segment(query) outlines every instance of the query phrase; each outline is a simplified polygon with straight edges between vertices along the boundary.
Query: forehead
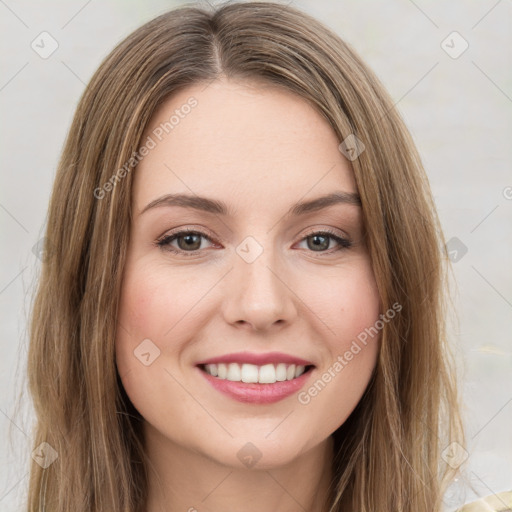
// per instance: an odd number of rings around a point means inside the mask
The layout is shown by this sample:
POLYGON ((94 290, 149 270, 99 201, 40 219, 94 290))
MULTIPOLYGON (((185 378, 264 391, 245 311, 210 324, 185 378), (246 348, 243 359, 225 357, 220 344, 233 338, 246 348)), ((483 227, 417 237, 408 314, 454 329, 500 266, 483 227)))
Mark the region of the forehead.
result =
POLYGON ((136 211, 140 211, 150 201, 163 194, 183 192, 217 197, 227 202, 239 201, 252 206, 288 204, 306 195, 315 196, 337 190, 357 192, 351 166, 338 149, 339 141, 327 120, 301 97, 279 88, 258 83, 222 79, 209 84, 196 84, 180 91, 163 103, 153 116, 143 138, 143 144, 151 139, 149 146, 153 146, 138 165, 135 172, 134 197, 136 211))

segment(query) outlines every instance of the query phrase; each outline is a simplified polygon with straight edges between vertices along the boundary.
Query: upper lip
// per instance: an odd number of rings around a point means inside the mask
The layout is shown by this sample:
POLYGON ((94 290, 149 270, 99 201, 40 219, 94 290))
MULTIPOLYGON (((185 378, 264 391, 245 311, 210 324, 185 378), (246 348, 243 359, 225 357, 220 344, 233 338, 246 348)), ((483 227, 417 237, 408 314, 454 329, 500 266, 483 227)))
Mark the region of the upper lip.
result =
POLYGON ((300 365, 308 366, 313 365, 313 363, 304 359, 284 353, 278 352, 259 353, 243 352, 235 353, 227 354, 200 361, 196 364, 199 365, 225 363, 236 363, 241 364, 246 363, 260 366, 262 365, 274 363, 280 363, 300 365))

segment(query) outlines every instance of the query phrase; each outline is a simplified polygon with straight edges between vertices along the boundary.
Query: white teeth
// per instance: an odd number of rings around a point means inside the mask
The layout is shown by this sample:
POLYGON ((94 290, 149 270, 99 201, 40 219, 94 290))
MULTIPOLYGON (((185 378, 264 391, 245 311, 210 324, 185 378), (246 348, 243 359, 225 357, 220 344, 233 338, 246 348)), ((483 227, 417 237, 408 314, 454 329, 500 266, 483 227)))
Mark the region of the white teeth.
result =
POLYGON ((259 378, 258 382, 263 383, 272 383, 276 382, 276 370, 273 364, 268 364, 261 366, 259 372, 259 378))
POLYGON ((237 382, 252 383, 271 384, 280 381, 291 380, 300 376, 305 372, 305 366, 292 364, 288 365, 284 363, 274 364, 267 364, 260 366, 249 364, 228 363, 230 364, 218 363, 220 364, 208 364, 204 366, 204 370, 209 374, 220 379, 233 381, 237 382))
POLYGON ((228 367, 227 376, 227 380, 234 381, 240 381, 241 377, 241 373, 239 365, 235 363, 231 363, 228 367))
POLYGON ((210 367, 209 368, 209 370, 208 370, 211 375, 216 376, 218 375, 218 371, 217 364, 211 364, 206 366, 210 367))
MULTIPOLYGON (((241 381, 247 383, 258 383, 258 368, 256 365, 248 364, 243 364, 241 370, 241 381)), ((232 363, 235 364, 237 363, 232 363)))
POLYGON ((295 372, 296 366, 293 364, 287 368, 287 377, 286 375, 287 380, 290 380, 294 378, 295 376, 295 372))
POLYGON ((277 381, 285 381, 287 376, 286 364, 282 363, 279 363, 276 367, 276 373, 275 371, 277 381))
POLYGON ((226 365, 221 363, 222 364, 218 364, 218 377, 222 379, 226 379, 227 373, 227 369, 226 365))

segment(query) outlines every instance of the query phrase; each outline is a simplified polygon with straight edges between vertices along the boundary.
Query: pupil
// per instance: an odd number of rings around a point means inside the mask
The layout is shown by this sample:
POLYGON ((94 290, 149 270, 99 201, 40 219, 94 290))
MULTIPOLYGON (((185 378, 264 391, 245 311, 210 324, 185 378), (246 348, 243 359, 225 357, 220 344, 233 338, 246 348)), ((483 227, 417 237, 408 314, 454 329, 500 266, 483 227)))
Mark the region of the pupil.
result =
POLYGON ((319 247, 325 249, 329 248, 328 247, 329 243, 328 237, 321 235, 315 235, 312 237, 314 241, 312 245, 313 248, 317 248, 319 247), (318 243, 318 239, 323 239, 324 243, 322 245, 322 242, 318 243))
POLYGON ((186 240, 185 244, 185 249, 195 249, 199 248, 197 247, 196 246, 200 246, 200 239, 197 234, 188 234, 190 235, 185 235, 179 238, 182 239, 186 240), (194 244, 194 236, 197 240, 195 246, 193 246, 194 244), (197 243, 199 240, 199 244, 197 243))

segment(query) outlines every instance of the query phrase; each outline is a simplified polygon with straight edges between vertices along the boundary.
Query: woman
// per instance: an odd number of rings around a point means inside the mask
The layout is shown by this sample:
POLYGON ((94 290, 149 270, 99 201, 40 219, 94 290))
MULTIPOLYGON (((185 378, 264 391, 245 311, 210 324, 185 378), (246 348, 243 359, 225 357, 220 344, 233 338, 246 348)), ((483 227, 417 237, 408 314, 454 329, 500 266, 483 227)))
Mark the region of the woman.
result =
POLYGON ((50 203, 47 232, 48 250, 33 311, 28 376, 37 416, 36 455, 31 471, 28 511, 121 511, 208 510, 407 511, 424 512, 442 509, 443 492, 466 457, 455 382, 444 337, 444 266, 443 239, 425 174, 412 140, 381 83, 347 44, 312 17, 286 5, 248 2, 227 4, 211 12, 189 6, 166 13, 136 30, 105 59, 83 94, 65 145, 50 203))

